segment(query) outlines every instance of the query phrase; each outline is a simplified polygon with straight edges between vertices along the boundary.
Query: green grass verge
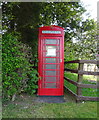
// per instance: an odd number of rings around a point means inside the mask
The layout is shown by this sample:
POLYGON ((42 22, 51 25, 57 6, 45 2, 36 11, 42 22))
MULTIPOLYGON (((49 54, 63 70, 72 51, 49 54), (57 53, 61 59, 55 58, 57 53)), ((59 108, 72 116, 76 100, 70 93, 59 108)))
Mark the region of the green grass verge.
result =
MULTIPOLYGON (((95 97, 99 96, 99 91, 96 90, 98 89, 88 88, 82 88, 82 95, 85 96, 95 97)), ((74 85, 65 80, 64 83, 64 85, 75 93, 76 93, 77 89, 78 88, 74 85)), ((68 78, 74 81, 77 81, 78 75, 74 73, 65 72, 65 74, 64 75, 68 78)), ((93 80, 93 76, 92 75, 92 79, 91 78, 91 76, 84 76, 83 79, 82 83, 85 84, 97 84, 95 83, 90 82, 92 81, 88 81, 88 80, 92 80, 93 80)))
POLYGON ((11 103, 3 107, 3 118, 97 118, 97 104, 96 102, 92 102, 78 103, 78 104, 71 102, 67 102, 59 104, 60 103, 56 104, 58 103, 51 104, 53 103, 50 104, 46 103, 34 103, 33 101, 33 97, 30 101, 30 99, 25 100, 27 99, 23 100, 25 101, 11 103))

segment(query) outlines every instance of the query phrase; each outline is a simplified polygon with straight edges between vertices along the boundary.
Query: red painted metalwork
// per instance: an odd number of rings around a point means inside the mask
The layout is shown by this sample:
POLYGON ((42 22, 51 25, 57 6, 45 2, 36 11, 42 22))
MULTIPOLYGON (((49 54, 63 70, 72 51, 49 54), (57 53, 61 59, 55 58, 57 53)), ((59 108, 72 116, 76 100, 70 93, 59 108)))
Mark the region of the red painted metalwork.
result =
POLYGON ((38 86, 38 95, 41 96, 61 96, 63 95, 64 83, 64 29, 58 26, 52 25, 53 26, 48 26, 40 27, 39 29, 39 33, 38 50, 38 71, 39 75, 38 86))

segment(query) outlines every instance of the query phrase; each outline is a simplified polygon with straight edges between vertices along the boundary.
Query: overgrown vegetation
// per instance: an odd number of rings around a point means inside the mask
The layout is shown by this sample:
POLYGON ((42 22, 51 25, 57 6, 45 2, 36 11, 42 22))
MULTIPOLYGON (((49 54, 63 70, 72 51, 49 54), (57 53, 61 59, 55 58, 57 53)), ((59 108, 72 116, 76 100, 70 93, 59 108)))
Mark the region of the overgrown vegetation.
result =
POLYGON ((18 33, 14 32, 12 33, 3 35, 2 46, 3 44, 2 53, 3 51, 2 55, 3 65, 2 63, 3 76, 2 74, 3 79, 2 83, 3 87, 3 98, 6 99, 14 99, 13 97, 16 95, 21 93, 22 92, 28 92, 32 94, 35 92, 35 88, 37 88, 36 81, 37 83, 37 71, 31 67, 33 67, 34 66, 29 63, 28 52, 24 52, 27 51, 28 51, 28 47, 23 44, 22 43, 18 41, 20 35, 18 33))

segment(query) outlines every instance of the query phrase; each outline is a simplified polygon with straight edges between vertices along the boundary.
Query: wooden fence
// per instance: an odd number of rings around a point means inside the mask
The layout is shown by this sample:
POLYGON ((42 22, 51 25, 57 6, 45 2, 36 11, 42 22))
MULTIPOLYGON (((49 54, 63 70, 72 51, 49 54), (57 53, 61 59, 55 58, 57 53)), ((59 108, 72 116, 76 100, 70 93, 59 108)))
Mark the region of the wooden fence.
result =
POLYGON ((76 70, 65 68, 64 71, 67 71, 73 73, 77 73, 78 74, 78 78, 77 82, 70 79, 66 77, 64 77, 65 80, 74 85, 77 87, 77 93, 76 94, 68 88, 65 86, 64 86, 67 91, 72 95, 75 97, 77 102, 84 100, 97 101, 99 101, 99 97, 94 97, 86 96, 82 96, 82 88, 89 88, 98 89, 99 87, 99 86, 98 82, 99 84, 98 80, 95 86, 95 84, 84 84, 82 83, 83 79, 83 75, 93 75, 98 76, 99 74, 99 72, 96 72, 92 71, 94 72, 90 71, 92 72, 88 71, 83 71, 84 63, 99 64, 99 61, 91 60, 74 60, 76 61, 71 61, 65 62, 65 64, 76 63, 80 64, 79 65, 78 70, 76 70))

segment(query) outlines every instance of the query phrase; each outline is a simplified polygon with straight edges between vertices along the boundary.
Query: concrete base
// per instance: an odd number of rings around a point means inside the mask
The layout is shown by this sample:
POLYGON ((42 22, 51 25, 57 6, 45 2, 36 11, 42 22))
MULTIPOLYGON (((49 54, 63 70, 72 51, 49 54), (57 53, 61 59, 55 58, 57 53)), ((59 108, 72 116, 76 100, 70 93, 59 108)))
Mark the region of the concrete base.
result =
POLYGON ((45 97, 47 96, 41 97, 42 96, 38 97, 37 96, 36 102, 41 103, 62 103, 66 102, 64 99, 64 97, 49 97, 51 96, 47 97, 49 96, 45 97))

